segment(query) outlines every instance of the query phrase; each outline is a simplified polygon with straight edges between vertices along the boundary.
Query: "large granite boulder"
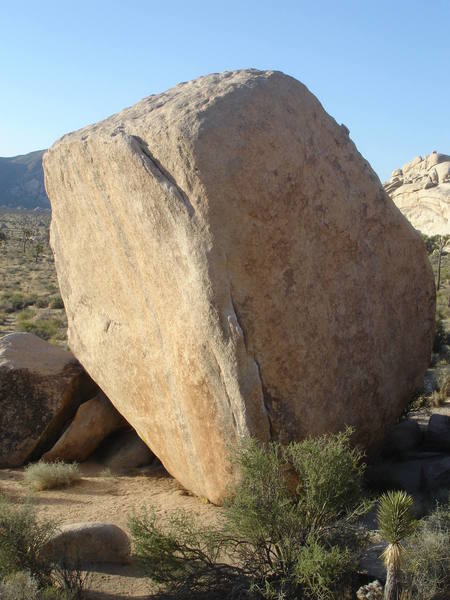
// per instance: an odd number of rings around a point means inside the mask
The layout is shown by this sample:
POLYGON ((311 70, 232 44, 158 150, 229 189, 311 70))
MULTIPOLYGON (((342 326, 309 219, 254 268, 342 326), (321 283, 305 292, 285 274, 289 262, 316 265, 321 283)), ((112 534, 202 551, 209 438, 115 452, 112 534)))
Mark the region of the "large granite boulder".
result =
POLYGON ((445 235, 450 234, 450 156, 435 152, 424 157, 418 156, 401 168, 394 170, 389 181, 384 184, 385 189, 390 195, 395 203, 416 229, 428 235, 445 235))
POLYGON ((14 467, 22 465, 30 458, 38 458, 43 451, 55 442, 67 422, 72 418, 80 404, 96 393, 97 387, 71 353, 59 347, 52 345, 32 334, 24 333, 15 333, 0 338, 0 467, 14 467))
POLYGON ((375 173, 355 148, 346 127, 337 125, 303 84, 279 72, 249 70, 209 75, 149 98, 104 121, 63 137, 44 156, 45 185, 52 204, 51 242, 68 319, 70 347, 100 387, 166 467, 185 487, 218 503, 235 475, 227 455, 244 435, 284 441, 337 430, 347 424, 356 427, 355 439, 371 450, 376 449, 416 387, 420 386, 428 363, 434 331, 435 292, 431 269, 422 240, 385 193, 375 173))
POLYGON ((127 426, 126 422, 104 394, 100 393, 82 404, 78 409, 73 420, 53 447, 42 456, 43 460, 48 462, 57 460, 82 462, 86 460, 107 437, 112 433, 127 426))

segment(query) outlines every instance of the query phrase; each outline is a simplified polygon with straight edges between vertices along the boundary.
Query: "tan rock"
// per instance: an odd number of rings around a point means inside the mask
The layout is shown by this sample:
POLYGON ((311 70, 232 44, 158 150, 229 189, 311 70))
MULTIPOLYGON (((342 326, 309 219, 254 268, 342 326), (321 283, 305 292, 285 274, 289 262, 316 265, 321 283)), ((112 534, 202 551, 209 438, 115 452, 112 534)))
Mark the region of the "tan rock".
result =
POLYGON ((434 330, 434 285, 423 242, 384 192, 375 174, 348 137, 348 130, 326 114, 317 99, 301 83, 278 72, 248 70, 211 75, 178 86, 161 95, 152 96, 102 122, 61 138, 44 157, 47 190, 52 204, 51 238, 62 295, 68 315, 70 346, 119 411, 169 470, 187 489, 220 503, 234 474, 226 456, 244 435, 286 440, 338 430, 347 424, 357 427, 357 439, 370 449, 380 446, 386 427, 394 422, 416 386, 420 385, 428 362, 434 330))
POLYGON ((67 422, 72 418, 80 404, 96 393, 99 390, 72 354, 39 338, 33 334, 19 333, 0 337, 0 467, 18 467, 31 458, 38 458, 44 449, 55 442, 67 422))
POLYGON ((89 457, 105 438, 113 432, 127 426, 126 422, 103 393, 99 393, 98 395, 84 403, 79 407, 73 420, 63 434, 52 448, 41 457, 46 461, 53 461, 57 460, 82 462, 89 457))
POLYGON ((383 185, 397 206, 412 224, 415 228, 428 235, 443 235, 450 234, 450 156, 435 152, 423 158, 419 156, 399 169, 393 172, 390 180, 383 185))
POLYGON ((88 523, 76 523, 63 526, 47 545, 46 553, 61 565, 79 567, 87 563, 111 563, 126 564, 130 562, 130 542, 126 533, 119 527, 111 523, 92 522, 88 523))

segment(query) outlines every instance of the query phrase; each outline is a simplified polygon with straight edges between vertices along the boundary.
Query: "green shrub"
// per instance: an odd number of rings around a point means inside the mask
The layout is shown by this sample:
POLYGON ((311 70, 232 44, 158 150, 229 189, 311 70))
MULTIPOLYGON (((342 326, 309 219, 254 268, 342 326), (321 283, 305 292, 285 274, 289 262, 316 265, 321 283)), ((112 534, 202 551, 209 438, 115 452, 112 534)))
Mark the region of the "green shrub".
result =
POLYGON ((419 600, 428 600, 440 594, 445 594, 450 588, 450 506, 438 507, 430 516, 423 519, 414 533, 406 542, 406 552, 404 564, 404 576, 405 586, 410 592, 412 598, 419 600))
POLYGON ((13 505, 3 497, 0 501, 0 580, 21 571, 27 572, 41 585, 47 585, 50 579, 51 565, 44 555, 43 550, 55 531, 55 525, 49 521, 38 521, 35 509, 29 503, 13 505))
POLYGON ((35 491, 40 491, 50 489, 56 489, 70 486, 81 479, 81 475, 79 470, 79 466, 75 463, 65 463, 61 461, 47 462, 40 461, 29 465, 24 472, 24 481, 35 491))
POLYGON ((47 297, 43 296, 41 297, 39 297, 36 302, 36 306, 39 308, 44 308, 48 307, 49 303, 49 301, 47 297))
POLYGON ((361 536, 354 521, 369 508, 363 501, 362 490, 363 465, 361 452, 350 447, 351 430, 342 433, 288 444, 285 448, 276 442, 263 447, 253 440, 248 441, 238 452, 236 458, 241 474, 240 482, 225 505, 219 525, 207 527, 200 525, 195 518, 184 512, 174 513, 165 524, 160 523, 157 513, 151 508, 131 516, 129 522, 135 550, 149 576, 179 598, 192 597, 243 599, 291 599, 298 598, 343 599, 354 581, 356 551, 361 545, 361 536))
POLYGON ((60 321, 53 318, 39 318, 32 320, 30 316, 23 315, 18 317, 18 330, 30 333, 33 333, 44 340, 48 340, 57 335, 60 325, 60 321))

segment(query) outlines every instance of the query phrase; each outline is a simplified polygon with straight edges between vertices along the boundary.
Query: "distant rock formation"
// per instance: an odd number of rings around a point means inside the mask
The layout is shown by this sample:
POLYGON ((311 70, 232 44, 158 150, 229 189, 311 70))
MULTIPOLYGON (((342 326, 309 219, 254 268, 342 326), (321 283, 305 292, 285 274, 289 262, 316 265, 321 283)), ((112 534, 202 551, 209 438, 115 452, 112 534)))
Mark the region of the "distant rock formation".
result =
POLYGON ((424 158, 418 156, 401 168, 394 170, 389 181, 384 184, 385 189, 398 207, 415 228, 428 235, 445 234, 450 234, 450 156, 434 152, 424 158))
POLYGON ((0 206, 6 206, 10 208, 18 208, 18 207, 30 209, 39 208, 49 208, 50 204, 44 187, 42 163, 42 156, 46 150, 41 150, 24 155, 8 158, 0 157, 0 206))
POLYGON ((236 474, 228 453, 247 435, 284 442, 355 426, 355 440, 372 450, 380 447, 387 427, 395 422, 416 387, 422 384, 434 336, 435 297, 431 267, 421 239, 380 186, 378 178, 350 140, 347 129, 327 115, 317 99, 300 82, 279 72, 248 70, 206 76, 150 97, 102 122, 63 137, 45 155, 46 188, 52 203, 51 239, 60 286, 68 318, 70 347, 103 391, 168 469, 186 488, 219 503, 236 474))

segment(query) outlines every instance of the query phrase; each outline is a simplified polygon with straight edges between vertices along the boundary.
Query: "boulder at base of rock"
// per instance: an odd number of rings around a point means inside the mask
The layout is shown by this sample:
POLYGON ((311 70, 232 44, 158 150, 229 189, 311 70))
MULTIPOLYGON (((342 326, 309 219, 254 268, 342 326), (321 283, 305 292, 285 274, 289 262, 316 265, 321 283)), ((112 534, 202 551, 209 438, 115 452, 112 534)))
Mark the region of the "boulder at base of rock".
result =
POLYGON ((120 431, 113 435, 102 444, 96 455, 96 459, 104 465, 114 471, 125 471, 130 469, 142 467, 150 464, 154 461, 155 457, 146 444, 142 441, 134 430, 120 431))
POLYGON ((85 563, 112 563, 127 564, 130 560, 130 542, 128 536, 120 527, 109 523, 95 522, 91 523, 77 523, 63 526, 50 542, 47 548, 48 554, 56 560, 62 560, 68 563, 83 565, 85 563))
POLYGON ((400 456, 417 448, 421 443, 423 435, 419 425, 416 421, 409 419, 405 419, 393 427, 388 434, 384 443, 383 450, 383 456, 400 456))
POLYGON ((57 460, 82 462, 88 458, 106 437, 116 430, 127 426, 126 422, 102 392, 84 403, 79 407, 73 420, 69 426, 53 447, 41 457, 47 462, 57 460))
POLYGON ((44 449, 55 442, 67 422, 72 418, 80 404, 97 393, 98 389, 72 354, 59 347, 52 345, 32 334, 24 333, 5 335, 0 342, 0 467, 15 467, 23 464, 32 457, 38 458, 44 449))
POLYGON ((370 486, 380 491, 392 489, 401 489, 413 494, 434 492, 450 490, 450 456, 446 454, 421 452, 412 454, 411 460, 407 460, 395 462, 386 462, 369 467, 365 473, 370 486))
POLYGON ((430 417, 426 433, 425 440, 428 446, 443 451, 450 452, 450 416, 438 414, 434 414, 430 417))
POLYGON ((206 76, 146 99, 103 122, 62 137, 44 156, 45 185, 52 204, 51 244, 67 316, 69 346, 114 405, 183 487, 219 503, 236 475, 227 455, 247 435, 286 442, 354 426, 356 440, 370 450, 379 449, 387 428, 395 422, 414 390, 422 384, 434 336, 435 291, 432 272, 423 242, 384 191, 375 173, 353 145, 347 128, 336 123, 303 84, 279 72, 248 70, 206 76))

